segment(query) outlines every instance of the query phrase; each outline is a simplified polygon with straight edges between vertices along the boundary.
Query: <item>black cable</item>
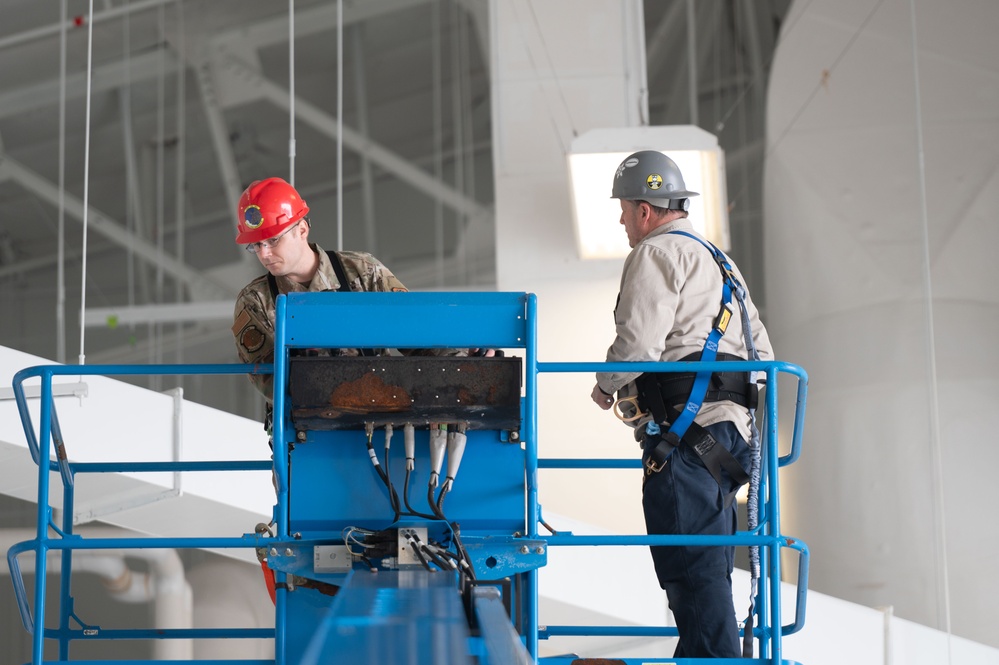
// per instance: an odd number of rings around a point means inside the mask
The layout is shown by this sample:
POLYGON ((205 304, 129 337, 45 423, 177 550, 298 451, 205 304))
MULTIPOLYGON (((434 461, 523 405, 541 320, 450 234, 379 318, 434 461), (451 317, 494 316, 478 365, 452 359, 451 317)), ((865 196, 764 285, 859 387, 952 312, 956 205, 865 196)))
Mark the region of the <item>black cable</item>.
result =
POLYGON ((390 473, 390 467, 389 463, 390 453, 390 439, 386 435, 385 456, 385 464, 384 475, 385 483, 389 493, 390 503, 394 513, 393 523, 399 520, 401 512, 399 498, 392 484, 390 473))
MULTIPOLYGON (((379 462, 372 443, 373 435, 373 427, 367 433, 366 440, 366 445, 372 464, 389 493, 390 506, 392 507, 395 513, 395 517, 394 521, 398 519, 400 514, 398 497, 395 492, 391 484, 391 481, 379 462)), ((388 456, 386 453, 386 466, 388 463, 388 456)))
POLYGON ((445 497, 449 491, 449 484, 446 480, 438 496, 436 503, 436 508, 435 512, 443 518, 443 505, 445 497))
POLYGON ((451 565, 438 554, 429 547, 428 545, 421 543, 420 547, 425 554, 443 571, 452 570, 456 567, 451 565))
POLYGON ((406 514, 432 520, 439 519, 434 515, 430 515, 425 513, 421 513, 413 509, 409 501, 409 484, 412 471, 408 468, 407 468, 404 481, 403 496, 404 504, 409 513, 406 514))
POLYGON ((420 549, 412 535, 408 535, 407 538, 412 552, 424 567, 427 570, 431 572, 435 572, 430 566, 420 549))
POLYGON ((471 559, 460 540, 460 529, 457 524, 449 523, 456 550, 467 568, 465 573, 473 583, 476 579, 474 568, 471 559))
POLYGON ((411 546, 417 547, 420 550, 425 554, 442 570, 450 569, 451 567, 444 561, 435 552, 431 550, 429 546, 421 540, 416 532, 409 532, 407 536, 411 546))
POLYGON ((435 501, 434 492, 434 486, 429 484, 428 485, 428 502, 437 519, 446 520, 441 510, 437 505, 435 501))

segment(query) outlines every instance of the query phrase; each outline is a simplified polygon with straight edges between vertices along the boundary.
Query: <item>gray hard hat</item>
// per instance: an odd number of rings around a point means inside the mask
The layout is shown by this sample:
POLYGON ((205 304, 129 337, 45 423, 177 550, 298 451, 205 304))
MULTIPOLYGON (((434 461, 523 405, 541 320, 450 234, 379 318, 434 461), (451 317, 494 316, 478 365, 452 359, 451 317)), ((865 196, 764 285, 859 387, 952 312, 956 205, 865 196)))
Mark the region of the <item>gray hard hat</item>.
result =
POLYGON ((687 210, 689 206, 689 197, 698 196, 697 192, 688 191, 678 166, 667 156, 657 151, 643 150, 628 156, 619 166, 615 175, 611 198, 646 201, 652 205, 670 209, 687 210))

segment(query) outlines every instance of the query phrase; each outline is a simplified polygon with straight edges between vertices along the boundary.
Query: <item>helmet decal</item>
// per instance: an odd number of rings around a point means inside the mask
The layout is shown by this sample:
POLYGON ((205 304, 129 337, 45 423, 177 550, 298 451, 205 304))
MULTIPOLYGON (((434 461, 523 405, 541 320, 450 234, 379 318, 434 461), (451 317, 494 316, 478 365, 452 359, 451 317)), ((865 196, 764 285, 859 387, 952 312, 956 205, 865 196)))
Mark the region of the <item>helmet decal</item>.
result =
POLYGON ((620 178, 623 174, 626 168, 630 168, 636 166, 640 161, 636 158, 632 157, 625 160, 619 167, 616 173, 616 178, 620 178))
POLYGON ((250 205, 245 208, 243 213, 244 221, 247 227, 253 229, 259 228, 263 222, 263 218, 260 209, 259 205, 250 205))
POLYGON ((663 179, 661 175, 656 173, 654 173, 647 176, 646 183, 649 189, 654 190, 658 190, 663 184, 663 179))

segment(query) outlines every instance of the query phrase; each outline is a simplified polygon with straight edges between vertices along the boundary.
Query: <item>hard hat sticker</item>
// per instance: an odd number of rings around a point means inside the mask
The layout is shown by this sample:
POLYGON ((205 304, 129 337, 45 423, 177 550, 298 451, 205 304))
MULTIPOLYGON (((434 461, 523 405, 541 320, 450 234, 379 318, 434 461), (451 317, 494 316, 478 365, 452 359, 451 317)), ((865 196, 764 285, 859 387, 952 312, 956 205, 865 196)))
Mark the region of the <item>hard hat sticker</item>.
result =
POLYGON ((649 189, 654 190, 658 190, 662 186, 663 182, 662 176, 658 174, 653 173, 648 176, 646 182, 649 189))
POLYGON ((616 178, 620 178, 623 174, 626 168, 631 168, 637 165, 639 162, 638 158, 631 157, 622 162, 618 169, 616 173, 616 178))
POLYGON ((252 229, 260 227, 263 221, 262 215, 259 206, 255 205, 249 205, 244 211, 243 215, 246 226, 252 229))

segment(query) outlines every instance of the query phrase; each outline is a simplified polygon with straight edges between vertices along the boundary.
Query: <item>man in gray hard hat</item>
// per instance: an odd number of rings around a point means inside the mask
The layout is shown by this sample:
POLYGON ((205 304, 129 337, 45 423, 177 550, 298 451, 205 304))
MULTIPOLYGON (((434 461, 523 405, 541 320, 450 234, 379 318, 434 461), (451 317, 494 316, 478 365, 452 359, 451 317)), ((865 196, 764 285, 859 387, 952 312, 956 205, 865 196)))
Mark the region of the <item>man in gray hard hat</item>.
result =
MULTIPOLYGON (((688 217, 690 198, 698 194, 687 189, 678 166, 661 152, 645 150, 630 155, 617 167, 611 196, 620 200, 621 218, 632 249, 624 264, 615 316, 617 336, 607 352, 607 362, 773 359, 768 335, 746 290, 741 300, 752 334, 745 336, 742 325, 727 325, 740 311, 728 287, 745 283, 735 264, 696 232, 688 217)), ((617 404, 622 418, 636 428, 635 435, 643 447, 643 506, 648 534, 732 535, 736 528, 735 492, 749 477, 756 387, 745 372, 714 373, 709 381, 698 381, 695 373, 599 373, 590 398, 605 411, 617 404)), ((734 547, 655 547, 651 549, 659 583, 666 592, 680 635, 674 658, 742 657, 731 587, 734 547)))

